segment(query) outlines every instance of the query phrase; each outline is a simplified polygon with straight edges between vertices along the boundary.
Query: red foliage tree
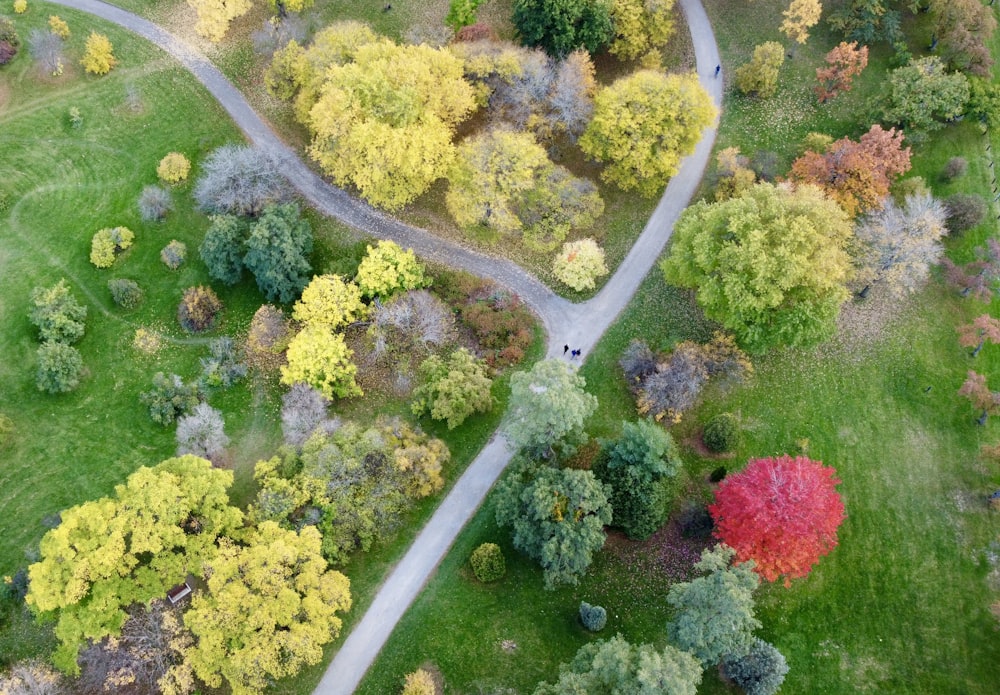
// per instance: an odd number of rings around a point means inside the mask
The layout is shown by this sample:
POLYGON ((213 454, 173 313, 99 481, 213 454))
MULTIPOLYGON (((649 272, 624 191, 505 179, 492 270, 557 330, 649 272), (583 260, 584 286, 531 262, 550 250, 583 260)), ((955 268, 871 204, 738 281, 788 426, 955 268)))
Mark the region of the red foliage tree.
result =
POLYGON ((735 549, 737 561, 755 560, 755 571, 770 582, 783 576, 786 587, 790 585, 790 578, 806 576, 819 559, 837 546, 837 529, 845 517, 844 506, 835 488, 840 481, 835 476, 835 469, 804 457, 782 457, 753 459, 743 471, 724 480, 716 491, 715 502, 707 508, 715 522, 715 536, 735 549))
POLYGON ((851 216, 881 207, 882 201, 888 194, 893 178, 910 170, 910 147, 902 147, 903 133, 893 128, 885 130, 877 123, 856 142, 846 137, 836 141, 822 154, 811 151, 807 152, 793 163, 789 177, 791 181, 798 183, 811 183, 819 186, 851 216))
POLYGON ((820 103, 824 103, 841 93, 850 90, 853 78, 862 72, 867 65, 868 59, 868 46, 863 46, 859 48, 857 42, 842 42, 824 56, 828 67, 816 69, 816 77, 820 84, 814 88, 820 103))
POLYGON ((986 377, 972 370, 969 370, 965 381, 957 394, 968 398, 976 409, 982 411, 976 423, 981 426, 985 424, 988 416, 1000 412, 1000 392, 991 391, 987 384, 986 377))
POLYGON ((970 356, 976 357, 983 347, 986 341, 996 344, 1000 344, 1000 321, 985 313, 975 318, 971 324, 966 324, 958 327, 959 337, 959 344, 964 347, 975 347, 970 356))

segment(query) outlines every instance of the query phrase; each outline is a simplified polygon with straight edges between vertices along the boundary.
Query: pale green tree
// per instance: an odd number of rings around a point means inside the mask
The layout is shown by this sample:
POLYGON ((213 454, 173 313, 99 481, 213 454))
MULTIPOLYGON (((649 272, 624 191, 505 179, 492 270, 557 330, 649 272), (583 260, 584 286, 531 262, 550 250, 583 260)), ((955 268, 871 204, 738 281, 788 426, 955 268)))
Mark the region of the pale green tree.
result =
POLYGON ((40 340, 44 342, 50 341, 71 344, 78 342, 85 333, 85 320, 87 313, 87 307, 81 304, 71 293, 67 282, 64 278, 50 288, 37 287, 32 290, 30 300, 29 321, 38 328, 40 340))
POLYGON ((416 415, 430 414, 433 419, 447 421, 449 430, 455 428, 473 413, 490 411, 493 403, 491 393, 492 380, 488 377, 486 364, 463 347, 450 354, 446 360, 433 354, 420 365, 419 370, 424 383, 413 391, 412 412, 416 415))
POLYGON ((364 318, 367 313, 367 307, 361 302, 361 292, 357 285, 335 274, 324 274, 313 278, 303 291, 301 296, 294 306, 292 318, 305 324, 315 324, 325 326, 331 331, 364 318))
POLYGON ((445 175, 454 160, 453 134, 456 126, 470 114, 476 105, 473 88, 464 78, 461 60, 449 51, 422 45, 399 46, 386 39, 357 47, 351 62, 330 65, 326 70, 316 103, 311 109, 306 124, 313 136, 308 152, 339 185, 354 185, 371 204, 394 211, 426 191, 435 180, 445 175))
POLYGON ((423 265, 418 261, 412 249, 403 250, 398 244, 389 240, 381 240, 373 247, 369 245, 365 256, 359 265, 355 281, 360 289, 362 296, 387 298, 398 292, 426 287, 430 284, 423 265))
POLYGON ((240 544, 222 538, 217 555, 208 562, 207 591, 196 593, 184 618, 185 625, 195 637, 195 645, 185 654, 196 675, 211 687, 220 687, 224 680, 236 695, 260 694, 272 681, 296 674, 305 666, 319 663, 323 656, 323 646, 339 635, 342 614, 351 607, 349 578, 329 568, 320 553, 321 535, 314 526, 306 526, 299 532, 283 529, 273 522, 265 521, 246 535, 240 544))
POLYGON ((745 94, 750 94, 765 98, 773 96, 777 89, 779 72, 785 58, 785 51, 781 44, 776 42, 766 42, 755 47, 751 61, 737 68, 735 75, 735 82, 738 89, 745 94))
POLYGON ((890 73, 888 88, 881 101, 883 122, 901 126, 909 142, 921 143, 930 134, 961 115, 970 96, 969 79, 960 72, 948 73, 940 57, 931 56, 912 60, 908 65, 897 68, 890 73))
POLYGON ((543 683, 534 690, 534 695, 625 695, 694 695, 702 678, 702 667, 697 658, 670 645, 658 649, 651 644, 631 645, 621 635, 587 644, 580 648, 571 662, 560 666, 560 677, 555 684, 543 683))
POLYGON ((674 619, 667 625, 668 637, 675 645, 695 655, 706 668, 716 665, 724 656, 744 654, 751 648, 754 638, 753 631, 762 626, 755 616, 754 590, 759 586, 760 578, 753 570, 753 561, 731 565, 735 550, 721 544, 705 550, 695 568, 705 574, 690 581, 672 585, 667 596, 667 601, 676 611, 674 619))
POLYGON ((643 70, 618 80, 595 96, 594 115, 579 142, 584 153, 599 162, 607 163, 601 178, 626 190, 636 189, 644 196, 657 195, 676 172, 682 157, 692 152, 700 138, 702 130, 714 121, 717 111, 710 96, 701 86, 695 73, 665 75, 657 71, 643 70))
POLYGON ((550 359, 537 362, 530 371, 514 373, 511 378, 510 406, 503 431, 512 446, 534 458, 550 458, 559 447, 567 454, 585 439, 584 423, 597 407, 597 398, 584 391, 586 381, 573 367, 561 360, 550 359))
POLYGON ((331 332, 328 327, 318 324, 308 324, 290 341, 287 351, 287 364, 280 367, 280 382, 289 386, 299 382, 312 386, 330 400, 334 397, 345 398, 364 395, 355 380, 357 366, 350 360, 354 353, 346 344, 342 335, 331 332))
POLYGON ((218 540, 233 533, 242 523, 242 512, 229 504, 228 491, 234 473, 213 468, 209 461, 189 455, 166 460, 152 468, 142 467, 115 489, 115 496, 88 502, 62 512, 60 525, 48 532, 40 542, 40 561, 29 567, 30 587, 25 600, 35 613, 56 617, 55 633, 60 643, 53 660, 64 671, 77 673, 76 657, 86 639, 96 640, 118 633, 127 617, 126 606, 160 597, 189 574, 202 575, 205 563, 215 556, 218 540))
POLYGON ((565 243, 553 262, 553 271, 558 280, 578 291, 594 288, 597 278, 607 275, 609 271, 605 263, 605 257, 604 250, 591 237, 565 243))
POLYGON ((731 199, 709 204, 702 201, 688 208, 677 222, 669 257, 660 265, 669 283, 697 289, 697 300, 708 316, 731 330, 746 349, 760 353, 776 345, 812 345, 832 335, 841 305, 849 294, 845 285, 851 274, 851 261, 846 249, 851 236, 851 226, 843 210, 814 186, 801 185, 793 190, 761 182, 731 199))
POLYGON ((606 538, 604 527, 612 521, 612 511, 607 497, 608 491, 590 471, 560 468, 524 460, 517 463, 499 484, 496 493, 496 517, 498 525, 511 528, 513 546, 539 562, 543 570, 546 589, 552 589, 561 584, 576 584, 592 562, 594 553, 602 548, 606 538))

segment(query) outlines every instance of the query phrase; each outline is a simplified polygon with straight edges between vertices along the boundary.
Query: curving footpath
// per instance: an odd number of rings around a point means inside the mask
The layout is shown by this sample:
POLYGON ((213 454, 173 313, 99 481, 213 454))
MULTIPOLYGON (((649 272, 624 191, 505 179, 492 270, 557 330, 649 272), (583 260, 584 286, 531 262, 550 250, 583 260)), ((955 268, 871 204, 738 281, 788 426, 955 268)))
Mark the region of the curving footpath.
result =
MULTIPOLYGON (((416 251, 420 256, 489 278, 517 293, 538 315, 548 334, 548 358, 563 358, 561 346, 567 344, 588 353, 628 303, 670 239, 674 223, 696 191, 708 161, 716 134, 715 126, 706 129, 693 154, 685 158, 632 249, 603 289, 588 302, 574 304, 560 297, 515 263, 477 253, 383 214, 328 183, 308 168, 251 108, 243 96, 213 64, 190 45, 150 21, 99 0, 49 0, 54 3, 93 14, 140 35, 175 58, 198 79, 221 104, 252 144, 267 152, 299 193, 316 209, 374 237, 393 240, 416 251)), ((502 439, 494 436, 459 479, 379 591, 361 621, 353 629, 328 668, 315 692, 322 695, 347 695, 352 694, 404 613, 410 606, 467 521, 478 508, 512 456, 502 439)), ((721 108, 723 79, 714 72, 721 61, 712 28, 700 0, 679 0, 691 33, 700 81, 721 108)))

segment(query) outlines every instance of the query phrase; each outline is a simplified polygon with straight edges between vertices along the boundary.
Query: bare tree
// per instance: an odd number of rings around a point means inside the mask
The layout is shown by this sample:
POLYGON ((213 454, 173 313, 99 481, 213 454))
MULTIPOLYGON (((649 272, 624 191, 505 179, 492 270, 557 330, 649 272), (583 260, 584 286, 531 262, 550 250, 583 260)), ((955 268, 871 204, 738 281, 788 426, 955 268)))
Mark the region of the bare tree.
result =
POLYGON ((195 186, 193 195, 199 207, 205 212, 254 216, 260 213, 268 204, 284 202, 290 198, 290 187, 266 153, 256 147, 235 145, 224 145, 214 150, 202 165, 203 172, 195 186))
POLYGON ((410 346, 423 348, 429 345, 442 345, 451 338, 454 320, 451 310, 438 298, 425 290, 414 290, 406 293, 389 303, 377 306, 372 316, 372 325, 370 329, 375 345, 374 353, 378 356, 382 355, 391 347, 405 349, 410 346))
POLYGON ((299 449, 315 430, 323 425, 326 420, 327 411, 330 401, 318 390, 304 383, 299 382, 293 385, 289 391, 285 393, 282 399, 281 422, 285 442, 299 449))
POLYGON ((7 695, 60 695, 69 691, 63 686, 62 677, 47 664, 34 661, 27 661, 14 664, 8 673, 0 676, 0 693, 7 695))
POLYGON ((579 50, 570 54, 558 64, 548 97, 552 119, 556 123, 574 140, 582 133, 593 114, 593 97, 596 90, 596 81, 594 75, 594 66, 587 51, 579 50))
POLYGON ((677 345, 667 361, 658 365, 656 371, 645 378, 639 391, 638 408, 641 414, 653 416, 657 421, 665 418, 674 423, 679 422, 682 412, 693 406, 709 377, 702 348, 693 342, 685 341, 677 345))
POLYGON ((148 185, 143 188, 138 201, 138 205, 142 219, 145 221, 155 221, 162 220, 169 211, 173 209, 173 203, 170 192, 162 187, 157 185, 148 185))
POLYGON ((221 412, 211 407, 206 402, 201 402, 194 407, 190 415, 186 415, 178 418, 176 437, 178 444, 177 455, 191 454, 211 460, 222 452, 229 443, 229 439, 224 432, 224 420, 221 412))
POLYGON ((40 29, 35 29, 30 32, 27 43, 30 55, 48 75, 58 75, 62 73, 64 62, 62 38, 53 32, 40 29))
POLYGON ((657 367, 656 358, 649 346, 643 341, 635 339, 626 348, 619 362, 630 388, 637 389, 645 378, 654 373, 657 367))

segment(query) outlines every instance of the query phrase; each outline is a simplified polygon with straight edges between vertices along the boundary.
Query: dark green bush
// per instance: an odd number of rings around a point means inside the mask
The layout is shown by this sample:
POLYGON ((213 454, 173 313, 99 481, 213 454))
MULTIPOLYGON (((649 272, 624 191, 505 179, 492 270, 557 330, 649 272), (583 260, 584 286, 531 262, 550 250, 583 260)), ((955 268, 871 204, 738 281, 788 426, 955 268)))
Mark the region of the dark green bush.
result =
POLYGON ((739 443, 739 424, 737 419, 732 413, 722 413, 713 417, 706 423, 703 433, 703 442, 708 449, 715 453, 724 453, 732 451, 739 443))
POLYGON ((683 509, 679 516, 679 520, 682 536, 685 538, 708 538, 712 533, 714 526, 714 521, 705 506, 695 504, 691 503, 683 509))
POLYGON ((179 376, 175 374, 168 376, 159 371, 154 377, 152 389, 139 395, 140 400, 149 407, 150 417, 159 424, 166 426, 174 422, 178 416, 188 414, 202 399, 202 393, 197 384, 185 384, 179 376))
POLYGON ((593 632, 598 632, 605 627, 607 620, 607 616, 606 609, 598 605, 592 605, 582 600, 579 609, 579 613, 580 621, 587 630, 593 632))
POLYGON ((470 563, 476 577, 480 582, 487 583, 497 581, 505 575, 506 570, 504 557, 498 545, 493 543, 483 543, 474 550, 470 557, 470 563))
POLYGON ((987 202, 979 195, 959 193, 947 197, 944 202, 947 213, 946 225, 951 234, 959 234, 978 225, 985 219, 987 211, 987 202))
POLYGON ((749 651, 746 655, 730 655, 723 657, 721 666, 723 675, 741 688, 746 695, 773 695, 778 692, 789 669, 784 656, 771 644, 756 637, 749 651))
POLYGON ((108 280, 108 288, 112 296, 113 300, 117 305, 127 309, 132 309, 139 305, 143 298, 143 291, 134 280, 122 278, 108 280))
POLYGON ((67 344, 49 341, 40 346, 37 351, 38 363, 36 375, 36 384, 39 390, 52 394, 63 393, 74 390, 79 384, 83 366, 82 357, 77 349, 67 344))
POLYGON ((710 474, 709 478, 710 482, 715 483, 721 482, 725 478, 727 474, 727 470, 725 466, 721 466, 714 469, 710 474))

